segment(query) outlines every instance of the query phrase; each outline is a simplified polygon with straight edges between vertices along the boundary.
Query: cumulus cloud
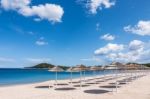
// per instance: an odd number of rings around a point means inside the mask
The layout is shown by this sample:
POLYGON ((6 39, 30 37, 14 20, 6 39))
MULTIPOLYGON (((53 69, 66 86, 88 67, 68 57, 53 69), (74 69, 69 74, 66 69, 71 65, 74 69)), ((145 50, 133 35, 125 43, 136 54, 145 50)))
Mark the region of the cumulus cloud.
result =
POLYGON ((138 58, 138 54, 134 55, 134 53, 133 52, 129 52, 123 53, 124 52, 120 52, 118 53, 110 53, 106 55, 107 58, 112 61, 126 62, 135 62, 138 58))
POLYGON ((97 55, 104 55, 109 53, 112 52, 120 51, 124 49, 124 45, 120 44, 116 44, 108 43, 107 45, 103 47, 98 49, 94 52, 96 56, 97 55))
POLYGON ((102 39, 109 41, 116 39, 115 38, 115 36, 108 34, 104 34, 106 35, 101 36, 101 40, 102 39))
POLYGON ((140 57, 139 62, 144 63, 149 63, 150 61, 150 49, 148 49, 144 51, 140 54, 140 57))
POLYGON ((104 8, 109 8, 115 5, 115 1, 113 0, 87 0, 87 2, 86 6, 89 10, 91 14, 96 14, 97 12, 97 10, 102 10, 104 8))
POLYGON ((25 60, 31 63, 37 63, 50 62, 52 60, 49 58, 28 58, 25 60))
MULTIPOLYGON (((23 15, 28 17, 29 16, 38 16, 41 20, 46 19, 49 21, 56 22, 61 22, 61 18, 64 12, 62 8, 61 7, 61 6, 54 4, 44 4, 46 5, 41 5, 29 7, 25 7, 19 10, 19 14, 20 13, 23 15)), ((36 18, 35 20, 37 20, 36 18)))
POLYGON ((134 51, 143 50, 144 46, 144 42, 143 42, 139 40, 134 40, 130 42, 129 45, 129 50, 134 51))
POLYGON ((1 4, 2 8, 4 8, 6 10, 14 10, 18 12, 20 14, 24 16, 29 17, 33 16, 37 18, 33 19, 37 21, 38 18, 38 22, 40 20, 47 20, 54 23, 57 22, 61 22, 62 17, 64 13, 64 12, 63 8, 59 5, 46 3, 47 4, 42 4, 35 6, 30 6, 31 4, 31 0, 1 0, 1 4))
POLYGON ((143 36, 147 36, 145 35, 150 36, 150 21, 142 21, 142 20, 138 22, 137 25, 133 26, 129 25, 125 27, 124 28, 125 31, 128 32, 129 32, 143 36))
POLYGON ((10 10, 13 9, 11 10, 16 10, 29 5, 31 2, 31 0, 1 0, 1 6, 6 10, 10 10))
POLYGON ((43 46, 44 45, 48 45, 48 42, 46 42, 44 37, 40 37, 35 43, 36 45, 43 46))
MULTIPOLYGON (((118 51, 114 51, 108 52, 104 54, 103 55, 103 57, 110 61, 114 61, 125 62, 136 62, 141 63, 146 62, 150 62, 150 56, 149 58, 150 54, 150 44, 149 42, 145 42, 138 40, 133 40, 127 45, 123 45, 126 46, 123 50, 118 51)), ((98 54, 98 55, 102 55, 103 54, 98 54)), ((102 47, 101 49, 103 49, 102 47)))

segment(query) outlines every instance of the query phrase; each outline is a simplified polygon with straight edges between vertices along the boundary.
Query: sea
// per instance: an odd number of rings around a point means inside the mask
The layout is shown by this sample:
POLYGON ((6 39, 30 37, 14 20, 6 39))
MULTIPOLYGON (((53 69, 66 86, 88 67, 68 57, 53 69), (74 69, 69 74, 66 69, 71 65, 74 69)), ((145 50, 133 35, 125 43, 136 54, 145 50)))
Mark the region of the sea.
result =
MULTIPOLYGON (((0 69, 0 86, 13 85, 24 84, 33 83, 46 81, 50 80, 54 80, 55 78, 55 74, 56 74, 55 72, 51 72, 46 69, 0 69)), ((82 76, 84 74, 85 77, 95 76, 97 75, 101 75, 113 73, 112 71, 108 70, 106 71, 88 71, 82 72, 82 76)), ((70 72, 62 71, 64 72, 60 72, 56 73, 58 74, 58 79, 61 80, 65 79, 69 79, 71 78, 71 74, 70 72)), ((80 76, 80 72, 72 72, 72 78, 79 78, 80 76)))

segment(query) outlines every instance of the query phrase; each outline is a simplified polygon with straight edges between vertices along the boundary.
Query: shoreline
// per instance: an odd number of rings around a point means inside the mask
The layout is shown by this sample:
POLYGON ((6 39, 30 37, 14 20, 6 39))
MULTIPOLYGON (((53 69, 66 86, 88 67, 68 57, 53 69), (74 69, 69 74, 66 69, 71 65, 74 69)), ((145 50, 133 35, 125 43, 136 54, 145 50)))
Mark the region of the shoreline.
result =
MULTIPOLYGON (((98 83, 100 84, 94 84, 87 87, 83 87, 81 88, 79 87, 74 90, 68 91, 70 90, 54 90, 55 86, 54 88, 48 88, 49 85, 53 85, 55 82, 55 80, 46 81, 37 83, 17 85, 13 86, 0 87, 0 98, 5 99, 44 99, 48 99, 52 97, 54 98, 52 99, 86 99, 121 99, 119 98, 126 99, 134 99, 132 98, 141 99, 150 99, 150 85, 149 87, 150 79, 150 75, 146 75, 146 76, 139 78, 130 83, 125 85, 121 85, 117 92, 113 92, 111 91, 116 89, 101 88, 100 86, 104 86, 108 85, 108 84, 116 81, 116 79, 108 80, 109 81, 98 83), (110 92, 102 94, 101 93, 97 94, 93 93, 86 93, 91 90, 95 90, 95 92, 98 92, 100 90, 105 90, 110 92)), ((67 83, 71 80, 69 79, 65 80, 58 80, 58 83, 67 83)), ((61 88, 72 87, 71 85, 64 86, 62 84, 61 86, 57 86, 57 88, 61 88)), ((115 77, 111 75, 113 74, 105 76, 106 79, 108 79, 112 77, 115 77)), ((124 75, 123 75, 119 78, 117 78, 117 80, 123 79, 124 77, 124 75)), ((98 76, 94 77, 97 81, 97 78, 104 77, 102 76, 98 76)), ((93 77, 87 77, 85 78, 88 79, 93 79, 93 77)), ((73 81, 78 81, 79 79, 78 77, 77 79, 73 79, 73 81)))
MULTIPOLYGON (((1 86, 0 84, 0 87, 12 87, 17 86, 28 85, 41 84, 49 82, 55 82, 55 79, 51 80, 49 80, 36 82, 33 82, 29 83, 31 82, 27 83, 20 83, 9 85, 3 85, 1 86)), ((56 81, 61 82, 69 82, 70 80, 70 78, 65 78, 67 79, 59 79, 56 81)), ((91 76, 86 76, 81 78, 89 79, 92 79, 93 78, 92 74, 91 76)), ((73 80, 71 81, 75 81, 80 80, 80 77, 76 77, 71 79, 73 80)), ((97 76, 93 76, 96 77, 102 77, 105 75, 95 75, 97 76)), ((106 76, 112 76, 112 74, 108 74, 104 76, 108 77, 106 76)))
MULTIPOLYGON (((39 76, 38 74, 39 77, 36 77, 36 80, 33 75, 27 75, 27 77, 23 77, 26 79, 24 80, 20 75, 19 80, 17 77, 15 80, 15 76, 11 77, 13 78, 12 80, 12 84, 11 82, 10 84, 11 80, 9 80, 9 78, 11 75, 9 76, 8 74, 6 77, 4 76, 3 78, 3 74, 2 77, 2 81, 0 81, 0 86, 11 86, 18 85, 27 84, 38 83, 47 81, 51 80, 55 80, 55 72, 51 72, 49 72, 50 74, 42 74, 42 77, 46 76, 46 78, 42 79, 44 78, 40 78, 40 74, 39 76), (31 78, 29 79, 26 78, 29 76, 31 78), (4 82, 3 79, 4 77, 7 79, 4 79, 4 82), (31 79, 32 77, 34 80, 31 79), (51 73, 52 73, 52 77, 51 74, 51 73)), ((71 73, 67 72, 67 77, 65 74, 63 78, 63 74, 61 77, 61 73, 64 73, 62 72, 59 74, 58 75, 59 80, 69 80, 71 75, 71 73)), ((74 74, 73 72, 73 79, 78 79, 80 78, 80 74, 81 73, 77 72, 74 74)), ((85 76, 86 77, 92 77, 93 75, 92 71, 91 73, 87 72, 85 76)), ((47 70, 43 69, 32 69, 30 70, 35 70, 39 71, 37 70, 46 71, 47 73, 47 70)), ((100 73, 98 71, 96 75, 103 75, 101 70, 100 73)), ((18 69, 21 70, 29 70, 27 69, 18 69)), ((41 72, 35 72, 35 73, 39 74, 41 72)), ((19 75, 20 71, 19 72, 17 75, 19 75)), ((13 70, 12 74, 14 72, 13 70)), ((112 72, 108 73, 111 74, 111 73, 112 72)), ((66 73, 65 71, 64 74, 66 73)), ((11 68, 10 70, 12 70, 11 68)), ((27 74, 26 72, 25 74, 27 74)))
MULTIPOLYGON (((48 80, 41 81, 31 82, 20 83, 6 84, 0 84, 0 87, 4 87, 11 86, 9 87, 13 86, 11 87, 16 86, 24 85, 28 85, 32 84, 30 85, 34 84, 38 84, 48 82, 52 82, 56 80, 54 79, 50 79, 48 80)), ((89 75, 83 76, 82 74, 82 78, 89 79, 89 78, 98 77, 111 76, 115 76, 113 75, 115 74, 109 73, 104 75, 102 74, 96 74, 95 76, 91 75, 89 75)), ((66 78, 62 79, 58 79, 58 82, 61 81, 59 82, 63 81, 64 82, 65 81, 69 81, 71 78, 66 78)), ((80 77, 75 77, 71 79, 75 80, 80 80, 80 77)))

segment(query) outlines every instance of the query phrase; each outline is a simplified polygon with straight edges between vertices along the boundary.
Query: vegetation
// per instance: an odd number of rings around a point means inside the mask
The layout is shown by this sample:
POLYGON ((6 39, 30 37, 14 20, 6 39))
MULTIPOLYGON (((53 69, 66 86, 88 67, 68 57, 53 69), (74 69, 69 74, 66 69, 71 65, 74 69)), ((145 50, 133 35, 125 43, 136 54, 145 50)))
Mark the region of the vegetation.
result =
POLYGON ((35 68, 40 69, 49 68, 53 68, 55 65, 50 64, 46 63, 41 63, 36 65, 31 67, 26 67, 29 68, 35 68))
POLYGON ((150 67, 150 63, 138 64, 140 63, 127 63, 127 65, 132 64, 143 65, 147 67, 150 67))
MULTIPOLYGON (((43 69, 54 68, 52 67, 57 66, 52 64, 46 63, 41 63, 34 66, 28 67, 25 68, 32 68, 39 69, 43 69)), ((59 65, 59 67, 63 68, 65 70, 69 68, 69 66, 65 66, 59 65)), ((150 67, 150 63, 144 63, 146 64, 141 64, 146 66, 149 67, 150 67)), ((139 64, 137 63, 132 63, 133 64, 139 64)), ((99 67, 100 67, 100 65, 96 65, 99 67)), ((87 66, 85 65, 80 65, 83 66, 87 66)), ((127 63, 127 64, 131 64, 131 63, 127 63)), ((92 66, 88 66, 86 67, 90 67, 92 66)))
MULTIPOLYGON (((29 68, 40 69, 44 69, 53 68, 55 65, 47 63, 41 63, 34 66, 28 67, 25 68, 29 68)), ((63 68, 65 70, 69 68, 69 66, 63 66, 59 65, 59 67, 63 68)))
POLYGON ((146 63, 148 64, 141 64, 146 66, 149 67, 150 67, 150 63, 146 63))
POLYGON ((137 63, 128 62, 130 63, 126 63, 128 64, 126 65, 133 64, 141 65, 137 63))
POLYGON ((62 69, 66 70, 70 67, 68 66, 63 66, 59 65, 59 67, 64 68, 62 69))

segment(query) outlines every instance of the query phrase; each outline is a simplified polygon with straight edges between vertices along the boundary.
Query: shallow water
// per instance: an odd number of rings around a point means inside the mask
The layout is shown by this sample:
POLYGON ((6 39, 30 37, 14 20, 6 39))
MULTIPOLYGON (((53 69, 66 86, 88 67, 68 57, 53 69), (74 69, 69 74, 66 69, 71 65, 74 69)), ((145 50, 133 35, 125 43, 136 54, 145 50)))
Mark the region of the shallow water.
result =
MULTIPOLYGON (((51 80, 55 79, 55 72, 49 72, 48 70, 44 69, 0 69, 0 86, 5 85, 21 84, 31 83, 44 81, 51 80)), ((93 71, 87 71, 85 72, 85 76, 89 76, 102 75, 105 73, 105 74, 112 73, 112 71, 108 70, 110 71, 104 71, 106 72, 100 71, 95 71, 93 74, 93 71)), ((69 72, 58 72, 58 79, 70 79, 70 77, 71 77, 69 72)), ((73 72, 73 73, 72 77, 75 78, 76 78, 80 77, 80 73, 78 72, 73 72)))

